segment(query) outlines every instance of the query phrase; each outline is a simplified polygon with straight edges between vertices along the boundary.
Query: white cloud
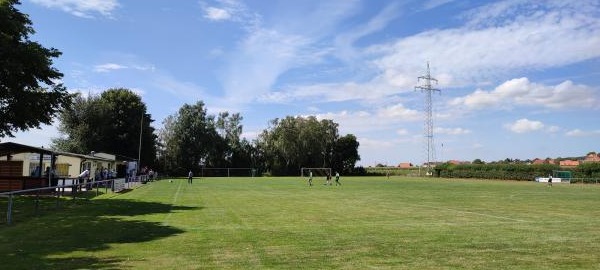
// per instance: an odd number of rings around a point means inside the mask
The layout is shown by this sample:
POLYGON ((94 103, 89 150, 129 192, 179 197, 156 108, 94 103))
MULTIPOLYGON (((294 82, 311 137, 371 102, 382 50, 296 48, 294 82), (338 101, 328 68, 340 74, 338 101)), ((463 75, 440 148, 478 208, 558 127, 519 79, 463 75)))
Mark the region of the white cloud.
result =
POLYGON ((578 137, 598 136, 600 135, 600 130, 586 131, 584 131, 579 129, 575 129, 570 131, 569 130, 566 134, 567 136, 578 137))
POLYGON ((459 128, 447 128, 437 127, 439 128, 434 128, 434 131, 435 133, 453 135, 462 135, 471 133, 471 131, 467 129, 459 128))
POLYGON ((520 119, 513 123, 507 124, 506 123, 505 128, 513 132, 518 133, 524 133, 542 130, 544 128, 544 124, 542 122, 538 121, 534 121, 523 118, 524 119, 520 119))
MULTIPOLYGON (((435 74, 444 74, 446 81, 440 81, 440 85, 450 86, 449 82, 455 85, 473 84, 502 77, 507 73, 528 69, 558 67, 600 57, 600 19, 597 15, 598 7, 591 8, 579 5, 575 2, 560 7, 555 1, 535 1, 535 4, 527 5, 527 10, 508 8, 499 8, 492 19, 484 22, 474 17, 467 17, 468 21, 462 28, 436 29, 427 31, 389 43, 370 47, 368 52, 381 56, 373 62, 390 84, 395 84, 396 78, 414 78, 422 73, 417 71, 423 69, 425 63, 431 59, 435 74), (532 16, 520 16, 526 14, 532 16)), ((504 1, 505 5, 514 6, 518 4, 504 1)), ((487 6, 483 6, 481 10, 485 10, 487 6)))
POLYGON ((330 119, 339 124, 340 129, 340 133, 352 133, 358 136, 365 134, 378 134, 379 138, 388 137, 394 137, 398 135, 404 136, 411 134, 409 129, 403 128, 402 125, 408 126, 417 121, 422 121, 419 113, 413 110, 405 108, 402 104, 398 104, 383 107, 379 109, 350 111, 346 110, 335 112, 318 113, 314 115, 318 119, 330 119))
POLYGON ((557 126, 550 126, 546 128, 547 131, 551 133, 555 133, 561 130, 561 128, 557 126))
POLYGON ((219 8, 212 7, 208 7, 204 9, 205 13, 204 17, 210 20, 217 21, 227 20, 231 18, 231 14, 227 10, 219 8))
POLYGON ((107 63, 105 64, 97 65, 94 67, 94 71, 104 73, 102 72, 107 72, 115 70, 124 69, 128 67, 119 64, 111 63, 107 63))
POLYGON ((410 133, 405 129, 398 129, 396 132, 396 134, 401 135, 407 135, 410 133))
POLYGON ((418 111, 404 107, 402 104, 398 104, 382 108, 377 111, 377 117, 381 119, 381 118, 386 119, 396 119, 403 122, 408 121, 417 121, 422 119, 422 113, 418 111))
POLYGON ((96 72, 103 73, 117 70, 126 69, 131 69, 143 71, 155 71, 155 67, 150 65, 146 66, 140 65, 133 65, 129 66, 120 64, 112 63, 106 63, 104 64, 96 65, 93 70, 96 72))
POLYGON ((346 132, 346 130, 351 130, 355 132, 367 132, 372 130, 376 130, 381 128, 374 125, 372 120, 373 118, 373 114, 366 111, 356 111, 352 112, 344 110, 339 112, 330 112, 318 114, 314 115, 318 119, 330 119, 339 124, 340 130, 340 134, 346 132))
POLYGON ((261 18, 256 14, 249 11, 247 7, 243 2, 236 0, 216 0, 217 4, 213 6, 209 6, 204 2, 200 2, 204 13, 203 17, 209 20, 218 22, 219 21, 230 21, 239 23, 248 30, 251 30, 255 28, 260 24, 261 18))
POLYGON ((557 85, 549 86, 530 82, 527 78, 520 78, 507 81, 498 86, 494 90, 488 91, 478 89, 473 93, 463 97, 455 98, 449 104, 455 106, 459 105, 471 109, 508 108, 512 108, 516 105, 521 106, 535 106, 556 109, 592 108, 600 104, 597 93, 592 88, 585 85, 577 85, 570 81, 565 81, 557 85))
POLYGON ((31 0, 31 2, 50 8, 60 9, 75 16, 87 18, 92 18, 94 13, 97 13, 103 16, 107 17, 111 17, 113 12, 119 5, 118 0, 31 0))

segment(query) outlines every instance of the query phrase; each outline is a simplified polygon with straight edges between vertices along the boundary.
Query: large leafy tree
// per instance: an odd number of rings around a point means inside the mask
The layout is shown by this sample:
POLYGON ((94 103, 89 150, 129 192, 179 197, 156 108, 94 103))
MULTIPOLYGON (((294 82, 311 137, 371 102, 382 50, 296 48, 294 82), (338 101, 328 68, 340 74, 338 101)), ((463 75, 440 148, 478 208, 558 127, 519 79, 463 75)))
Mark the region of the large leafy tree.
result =
POLYGON ((340 138, 338 134, 338 124, 330 120, 318 120, 314 117, 293 117, 289 116, 281 120, 275 119, 270 122, 271 127, 263 132, 256 141, 258 155, 264 163, 264 166, 274 174, 296 174, 301 167, 331 167, 337 170, 350 172, 359 159, 358 152, 358 143, 353 135, 349 134, 340 138))
POLYGON ((169 118, 169 123, 165 123, 164 130, 160 131, 162 132, 167 155, 171 161, 174 173, 181 174, 189 170, 197 171, 202 165, 212 167, 222 164, 225 151, 225 141, 217 134, 215 119, 213 115, 209 115, 206 110, 203 102, 199 101, 194 105, 184 104, 179 110, 177 114, 169 118))
POLYGON ((0 137, 13 136, 13 132, 26 130, 38 127, 42 124, 51 124, 54 116, 58 114, 62 109, 70 105, 71 97, 62 84, 56 82, 64 75, 52 66, 52 59, 60 56, 61 52, 53 48, 46 48, 36 42, 29 40, 29 35, 35 33, 28 16, 15 9, 15 5, 21 4, 18 0, 0 0, 0 137))
POLYGON ((226 144, 224 159, 224 167, 254 167, 252 164, 252 154, 253 150, 250 144, 246 139, 242 139, 241 137, 243 129, 241 122, 243 118, 239 113, 229 114, 229 112, 221 112, 218 116, 216 123, 217 130, 219 134, 223 139, 226 144))
POLYGON ((157 151, 158 157, 158 166, 159 170, 168 172, 172 172, 177 167, 176 160, 173 158, 176 156, 175 149, 177 142, 175 138, 175 131, 176 119, 174 115, 171 115, 163 120, 163 128, 158 131, 158 147, 157 151))
POLYGON ((153 121, 147 111, 146 106, 138 95, 126 88, 108 89, 99 96, 92 96, 85 98, 80 95, 76 96, 74 106, 60 114, 61 124, 59 128, 64 137, 53 140, 55 147, 61 150, 82 153, 88 153, 92 151, 116 154, 124 158, 137 159, 140 154, 141 166, 153 166, 156 158, 156 143, 157 137, 154 133, 154 128, 150 125, 153 121))
POLYGON ((356 162, 360 160, 360 157, 358 153, 359 142, 358 142, 356 137, 352 134, 348 134, 336 140, 334 154, 334 163, 332 167, 336 170, 338 170, 344 173, 351 173, 353 170, 356 162))

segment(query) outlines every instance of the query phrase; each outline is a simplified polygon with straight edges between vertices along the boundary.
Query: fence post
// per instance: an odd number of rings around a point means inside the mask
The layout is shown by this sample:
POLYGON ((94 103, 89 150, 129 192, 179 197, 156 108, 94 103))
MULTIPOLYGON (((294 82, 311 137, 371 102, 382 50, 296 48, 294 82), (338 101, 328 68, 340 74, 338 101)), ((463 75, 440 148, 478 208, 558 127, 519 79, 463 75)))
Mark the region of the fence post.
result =
POLYGON ((13 198, 13 194, 9 194, 8 208, 7 211, 7 223, 9 226, 12 222, 12 210, 13 198))
POLYGON ((36 193, 35 201, 34 206, 34 214, 36 217, 39 213, 39 189, 36 193))
POLYGON ((55 193, 56 195, 56 209, 60 208, 59 207, 59 203, 61 192, 60 193, 60 188, 58 188, 55 193))

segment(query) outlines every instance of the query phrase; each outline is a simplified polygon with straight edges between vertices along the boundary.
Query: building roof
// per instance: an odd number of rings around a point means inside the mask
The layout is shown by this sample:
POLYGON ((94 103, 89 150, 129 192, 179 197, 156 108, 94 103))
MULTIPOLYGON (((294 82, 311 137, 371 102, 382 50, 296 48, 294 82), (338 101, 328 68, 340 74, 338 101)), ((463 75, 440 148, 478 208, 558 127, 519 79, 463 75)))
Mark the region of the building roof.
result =
POLYGON ((44 148, 30 146, 16 143, 12 142, 3 142, 5 143, 0 143, 0 156, 6 156, 14 154, 25 153, 32 153, 49 154, 53 154, 56 152, 52 150, 44 148))
POLYGON ((76 157, 89 160, 112 161, 114 161, 106 158, 88 155, 79 154, 59 151, 54 150, 40 147, 36 147, 12 142, 5 142, 0 144, 0 156, 6 156, 14 154, 27 153, 34 153, 52 155, 60 155, 65 156, 76 157))
POLYGON ((579 165, 579 161, 575 160, 563 160, 559 162, 559 165, 562 166, 577 166, 579 165))

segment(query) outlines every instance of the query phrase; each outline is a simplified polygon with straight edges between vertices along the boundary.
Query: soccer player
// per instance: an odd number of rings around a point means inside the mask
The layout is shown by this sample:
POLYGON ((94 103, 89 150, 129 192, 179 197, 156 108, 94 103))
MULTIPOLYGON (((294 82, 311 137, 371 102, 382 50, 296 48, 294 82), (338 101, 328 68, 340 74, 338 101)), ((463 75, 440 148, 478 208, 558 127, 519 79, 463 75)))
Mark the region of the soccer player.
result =
POLYGON ((341 186, 341 183, 339 181, 339 176, 340 178, 339 172, 336 171, 335 178, 336 186, 339 185, 341 186))
POLYGON ((327 171, 326 178, 326 183, 323 185, 331 185, 331 174, 328 172, 327 171))
POLYGON ((192 184, 193 176, 193 174, 191 170, 190 170, 188 174, 188 184, 192 184))
POLYGON ((552 187, 552 175, 549 175, 548 182, 548 186, 552 187))
POLYGON ((309 170, 309 178, 308 180, 309 186, 312 186, 312 181, 313 175, 312 170, 309 170))

